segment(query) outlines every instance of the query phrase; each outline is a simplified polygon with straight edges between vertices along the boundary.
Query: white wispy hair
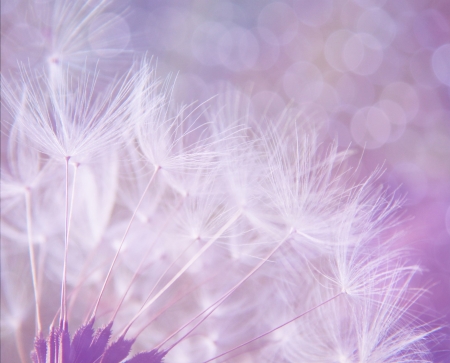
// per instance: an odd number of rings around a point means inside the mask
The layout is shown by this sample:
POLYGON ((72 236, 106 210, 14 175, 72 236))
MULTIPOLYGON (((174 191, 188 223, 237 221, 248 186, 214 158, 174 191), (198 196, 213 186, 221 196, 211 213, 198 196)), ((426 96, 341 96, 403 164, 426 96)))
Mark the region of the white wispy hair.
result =
MULTIPOLYGON (((16 203, 1 220, 8 227, 3 231, 2 250, 19 255, 21 261, 30 260, 39 329, 49 326, 60 308, 60 321, 81 324, 95 318, 98 324, 113 321, 117 339, 129 335, 139 348, 164 353, 166 362, 230 361, 271 362, 380 362, 427 361, 426 338, 431 329, 413 320, 408 312, 419 296, 408 285, 418 267, 402 262, 403 252, 395 246, 395 236, 388 231, 397 224, 397 202, 382 189, 372 187, 373 179, 356 184, 344 162, 349 152, 319 144, 318 129, 285 114, 274 124, 257 125, 249 109, 243 113, 233 104, 220 105, 203 113, 198 107, 178 107, 172 103, 169 84, 156 80, 150 61, 144 60, 108 89, 97 88, 95 81, 87 72, 76 78, 67 69, 64 81, 49 81, 49 76, 30 77, 24 72, 19 94, 6 82, 5 101, 14 120, 10 129, 11 149, 16 149, 18 140, 31 140, 20 145, 24 155, 32 154, 30 176, 21 165, 10 168, 20 184, 25 184, 25 203, 16 203), (51 297, 63 270, 60 306, 51 297), (54 167, 43 170, 37 160, 43 159, 54 167), (21 249, 10 247, 22 240, 21 249), (38 273, 45 267, 46 279, 38 273)), ((11 322, 29 316, 11 310, 11 322)), ((18 343, 19 354, 24 357, 24 344, 18 343)), ((8 307, 13 294, 8 290, 8 307)), ((12 191, 1 196, 10 198, 12 191)))
MULTIPOLYGON (((411 314, 409 309, 421 292, 417 291, 412 294, 408 292, 409 286, 409 281, 403 281, 403 285, 389 284, 385 285, 385 294, 380 302, 368 297, 363 299, 355 300, 343 294, 305 316, 290 328, 290 335, 286 338, 282 347, 267 347, 266 353, 269 357, 277 354, 281 361, 292 362, 354 363, 413 362, 432 362, 426 343, 430 333, 430 328, 420 323, 411 314)), ((330 294, 320 295, 308 297, 311 305, 319 305, 324 301, 330 298, 330 294)), ((370 290, 366 289, 366 294, 370 295, 370 290)), ((266 361, 278 361, 269 359, 266 361)))
POLYGON ((65 0, 38 2, 28 0, 18 3, 20 17, 14 18, 4 17, 5 23, 11 23, 4 35, 3 49, 6 55, 5 60, 13 64, 6 63, 8 70, 17 75, 15 68, 20 68, 20 62, 25 62, 37 69, 45 72, 50 83, 59 82, 64 79, 67 68, 71 69, 74 74, 82 74, 88 71, 94 73, 99 61, 104 71, 102 76, 108 73, 107 79, 114 75, 122 64, 128 67, 132 59, 131 53, 125 49, 116 49, 113 44, 121 37, 129 38, 130 34, 114 34, 114 38, 112 43, 105 38, 114 27, 122 22, 123 10, 117 10, 117 4, 110 0, 98 0, 76 1, 65 0), (25 37, 13 27, 17 25, 30 33, 25 37), (16 32, 23 37, 18 38, 16 32), (92 47, 93 40, 96 47, 92 47), (107 14, 106 18, 101 17, 107 14))
POLYGON ((207 131, 208 125, 202 125, 198 120, 201 115, 196 115, 197 108, 185 106, 176 106, 171 99, 170 80, 163 82, 156 80, 151 62, 144 60, 141 64, 139 75, 139 82, 134 90, 131 116, 136 126, 136 138, 145 159, 155 168, 162 169, 168 173, 183 170, 196 170, 211 167, 217 154, 212 148, 211 141, 203 133, 207 131))
POLYGON ((96 76, 91 76, 86 72, 80 77, 74 78, 66 68, 64 79, 59 82, 50 82, 44 74, 39 77, 30 77, 28 72, 23 68, 22 75, 22 85, 19 97, 11 85, 2 78, 2 89, 7 106, 20 128, 25 129, 28 139, 33 142, 33 146, 41 152, 53 158, 63 161, 67 159, 79 162, 109 148, 120 139, 130 126, 129 115, 130 95, 134 81, 133 77, 125 76, 123 80, 113 84, 102 93, 95 92, 96 76))
MULTIPOLYGON (((20 122, 14 122, 8 131, 9 135, 5 152, 7 156, 5 160, 2 164, 2 185, 1 192, 2 200, 13 199, 16 197, 22 197, 27 188, 32 188, 38 182, 39 178, 42 174, 40 172, 45 162, 39 154, 25 146, 31 142, 27 136, 20 122)), ((7 207, 4 203, 3 208, 7 207)))

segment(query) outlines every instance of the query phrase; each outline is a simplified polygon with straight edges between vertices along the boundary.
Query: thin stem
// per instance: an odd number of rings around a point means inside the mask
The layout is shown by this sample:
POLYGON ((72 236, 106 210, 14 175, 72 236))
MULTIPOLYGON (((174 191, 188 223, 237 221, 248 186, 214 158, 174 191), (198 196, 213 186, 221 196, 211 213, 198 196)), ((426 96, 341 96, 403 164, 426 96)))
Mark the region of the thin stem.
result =
MULTIPOLYGON (((95 249, 91 250, 84 263, 82 268, 75 288, 72 293, 70 300, 68 311, 68 316, 70 316, 73 309, 73 307, 76 302, 77 296, 80 290, 81 285, 91 276, 92 272, 87 269, 92 266, 92 261, 96 255, 96 254, 101 246, 103 237, 100 237, 95 244, 95 249)), ((109 264, 105 263, 101 265, 101 269, 109 264)), ((88 315, 90 315, 91 311, 90 309, 88 315)), ((85 318, 87 319, 90 317, 88 316, 85 318)))
POLYGON ((219 272, 218 272, 213 276, 209 276, 208 278, 204 280, 200 283, 181 293, 181 292, 175 297, 164 307, 158 312, 134 335, 133 339, 137 339, 138 336, 155 320, 165 311, 171 307, 178 301, 184 298, 192 292, 199 288, 201 286, 213 279, 215 277, 216 277, 219 272))
POLYGON ((337 298, 345 292, 340 292, 340 293, 324 301, 318 305, 297 316, 282 324, 256 337, 231 349, 219 355, 205 361, 202 363, 207 363, 219 358, 238 349, 255 341, 262 338, 283 327, 289 324, 302 317, 315 310, 337 298))
POLYGON ((64 256, 63 273, 62 281, 61 298, 60 323, 64 323, 67 319, 66 308, 66 279, 67 267, 68 251, 69 213, 69 164, 70 156, 65 157, 65 242, 64 240, 65 246, 64 256))
MULTIPOLYGON (((83 284, 87 282, 94 272, 102 269, 108 265, 106 262, 96 267, 95 269, 91 270, 89 275, 81 276, 78 280, 76 284, 69 295, 68 296, 69 303, 68 312, 69 319, 71 315, 74 307, 75 301, 78 295, 78 294, 81 290, 83 284)), ((93 304, 89 309, 87 314, 86 315, 86 322, 90 318, 91 310, 92 312, 93 304)))
POLYGON ((268 261, 268 260, 282 245, 291 235, 291 231, 285 238, 284 238, 270 251, 268 255, 261 260, 246 276, 230 289, 223 295, 211 305, 189 321, 168 337, 155 348, 158 349, 170 339, 177 334, 187 326, 209 310, 211 309, 199 322, 182 337, 169 347, 167 351, 171 350, 191 333, 217 309, 225 300, 258 270, 260 269, 263 264, 268 261))
POLYGON ((147 303, 141 309, 130 322, 127 327, 128 328, 137 320, 141 313, 153 304, 175 281, 211 246, 242 214, 242 210, 238 210, 222 228, 196 253, 180 270, 151 300, 147 303))
MULTIPOLYGON (((160 276, 147 296, 147 297, 138 313, 138 316, 142 310, 143 311, 146 306, 147 301, 148 301, 156 288, 162 279, 166 274, 175 264, 191 246, 196 242, 197 242, 197 239, 191 242, 179 255, 165 270, 160 276)), ((121 336, 124 336, 127 332, 131 326, 134 321, 133 319, 126 327, 121 334, 121 336)))
POLYGON ((77 177, 77 173, 79 165, 79 163, 75 163, 74 165, 73 163, 74 169, 73 179, 72 192, 70 206, 69 216, 68 220, 67 233, 67 241, 69 240, 71 223, 72 220, 73 208, 75 196, 75 188, 77 177))
MULTIPOLYGON (((166 311, 170 308, 174 306, 175 303, 181 300, 189 294, 189 293, 198 288, 198 286, 197 285, 194 289, 188 290, 188 291, 173 298, 155 314, 151 317, 141 329, 134 335, 132 339, 137 339, 142 332, 147 328, 166 311)), ((127 333, 125 332, 119 336, 123 336, 127 333)))
MULTIPOLYGON (((86 258, 80 274, 73 290, 69 299, 68 314, 69 318, 72 314, 72 312, 81 287, 88 279, 88 278, 92 276, 87 274, 83 271, 85 271, 87 266, 87 262, 90 262, 92 254, 98 249, 98 244, 97 244, 94 250, 90 252, 88 257, 86 258)), ((90 314, 90 310, 89 309, 89 313, 86 319, 89 318, 90 314)), ((108 264, 104 264, 100 266, 103 267, 107 265, 108 264)))
MULTIPOLYGON (((128 293, 132 285, 135 281, 143 264, 153 248, 156 242, 165 230, 169 223, 173 218, 179 210, 184 201, 187 197, 183 197, 181 201, 178 204, 175 210, 168 217, 150 245, 146 252, 144 256, 141 260, 139 265, 136 269, 130 282, 117 307, 113 316, 112 320, 114 320, 128 293)), ((151 294, 156 286, 155 285, 150 294, 151 294)), ((157 283, 162 279, 160 278, 157 283)), ((163 274, 161 277, 165 275, 163 274)))
POLYGON ((42 289, 44 278, 45 268, 46 258, 48 253, 48 249, 47 240, 44 236, 43 241, 40 242, 39 255, 37 273, 37 289, 42 291, 42 289))
POLYGON ((37 272, 36 268, 35 253, 32 238, 32 225, 31 202, 31 191, 27 188, 25 192, 26 215, 27 233, 28 242, 29 248, 29 253, 31 268, 32 277, 34 294, 35 300, 36 318, 37 328, 38 333, 42 332, 42 327, 41 323, 40 312, 38 286, 37 272))
POLYGON ((160 168, 159 166, 156 166, 155 170, 152 175, 146 187, 143 192, 130 220, 118 248, 110 267, 104 282, 98 298, 93 310, 91 318, 95 317, 97 310, 105 289, 111 275, 114 266, 116 262, 124 243, 132 224, 145 196, 147 192, 154 180, 160 168))

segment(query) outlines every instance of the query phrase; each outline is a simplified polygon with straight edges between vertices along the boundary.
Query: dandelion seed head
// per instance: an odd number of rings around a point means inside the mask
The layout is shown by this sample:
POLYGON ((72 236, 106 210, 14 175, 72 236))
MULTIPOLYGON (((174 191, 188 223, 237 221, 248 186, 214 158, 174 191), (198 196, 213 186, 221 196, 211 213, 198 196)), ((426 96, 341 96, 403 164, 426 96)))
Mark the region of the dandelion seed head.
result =
MULTIPOLYGON (((411 283, 419 268, 409 261, 407 250, 399 249, 392 229, 399 226, 399 199, 378 186, 380 172, 359 181, 345 162, 351 152, 338 150, 338 143, 325 143, 313 117, 288 107, 276 118, 256 111, 240 92, 229 92, 208 103, 176 104, 173 77, 157 78, 153 61, 145 56, 111 78, 112 66, 132 53, 127 51, 137 41, 118 3, 106 0, 84 2, 60 0, 39 5, 23 2, 29 9, 31 29, 37 29, 36 54, 30 50, 29 62, 2 80, 3 107, 8 111, 5 117, 6 161, 2 166, 2 308, 7 308, 2 323, 22 362, 33 348, 33 363, 152 363, 229 361, 238 362, 377 363, 411 361, 430 362, 427 342, 433 330, 414 317, 414 308, 423 292, 411 283), (111 37, 109 31, 123 31, 118 37, 111 37), (36 336, 34 350, 30 336, 36 336)), ((8 37, 8 54, 19 54, 20 43, 15 48, 8 37)))

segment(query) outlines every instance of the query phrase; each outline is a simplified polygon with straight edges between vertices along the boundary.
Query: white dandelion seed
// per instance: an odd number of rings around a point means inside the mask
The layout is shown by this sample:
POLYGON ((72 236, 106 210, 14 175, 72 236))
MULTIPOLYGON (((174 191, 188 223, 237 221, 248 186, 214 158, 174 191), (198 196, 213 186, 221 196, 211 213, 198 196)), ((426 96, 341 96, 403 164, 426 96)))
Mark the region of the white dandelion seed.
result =
POLYGON ((129 66, 132 56, 127 46, 130 40, 130 30, 125 19, 125 14, 118 4, 110 0, 71 1, 65 0, 36 2, 31 0, 21 2, 18 6, 17 14, 26 14, 26 17, 5 16, 4 20, 8 25, 7 30, 3 35, 3 47, 7 68, 15 73, 14 69, 18 66, 17 62, 30 64, 35 69, 46 73, 49 83, 57 83, 64 79, 66 71, 69 67, 73 73, 82 74, 87 71, 94 72, 99 63, 104 72, 101 76, 110 75, 104 78, 108 79, 116 73, 118 67, 129 66))
MULTIPOLYGON (((97 82, 100 73, 89 67, 97 59, 84 51, 87 37, 93 41, 103 28, 90 27, 95 18, 103 15, 110 3, 106 1, 80 3, 60 1, 52 12, 50 42, 45 46, 52 60, 45 72, 22 69, 20 80, 2 82, 5 132, 8 145, 2 170, 2 303, 7 313, 2 313, 3 341, 14 342, 17 352, 6 355, 27 363, 29 349, 34 363, 249 362, 337 362, 342 363, 429 362, 427 340, 433 330, 414 318, 412 309, 423 291, 411 288, 411 281, 418 268, 404 261, 405 251, 397 248, 391 229, 398 224, 396 199, 374 186, 376 177, 356 185, 344 161, 349 152, 337 152, 337 146, 320 145, 317 129, 286 113, 276 122, 259 125, 251 111, 230 95, 218 99, 218 106, 177 106, 172 99, 172 82, 156 80, 151 62, 145 59, 107 87, 97 82), (89 55, 86 65, 79 69, 80 58, 89 55)), ((98 57, 120 51, 97 43, 98 57)), ((112 23, 119 18, 108 16, 112 23)))

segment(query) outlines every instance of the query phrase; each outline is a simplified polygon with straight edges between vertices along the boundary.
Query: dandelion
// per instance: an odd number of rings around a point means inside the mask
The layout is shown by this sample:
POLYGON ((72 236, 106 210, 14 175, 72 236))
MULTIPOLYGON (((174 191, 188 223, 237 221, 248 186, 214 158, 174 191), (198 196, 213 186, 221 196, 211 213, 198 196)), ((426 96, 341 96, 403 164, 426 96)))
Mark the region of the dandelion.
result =
POLYGON ((47 2, 24 1, 17 5, 16 13, 21 15, 26 14, 26 16, 4 17, 7 31, 2 36, 5 47, 4 58, 9 69, 17 76, 15 68, 23 62, 32 65, 34 68, 45 72, 50 83, 59 82, 65 77, 65 71, 69 68, 75 73, 82 74, 86 69, 93 70, 99 63, 106 74, 102 74, 106 79, 115 74, 106 70, 115 69, 123 64, 130 65, 126 60, 129 53, 126 49, 130 38, 130 32, 123 18, 124 14, 122 10, 117 10, 111 0, 63 1, 47 2))
MULTIPOLYGON (((427 341, 433 330, 413 317, 413 308, 423 291, 411 288, 411 280, 419 268, 407 262, 406 251, 397 248, 392 227, 399 223, 397 199, 376 186, 376 176, 358 184, 345 164, 349 151, 339 152, 336 146, 320 145, 317 128, 286 112, 276 121, 258 125, 253 114, 230 97, 217 100, 218 105, 176 105, 171 96, 171 82, 157 79, 152 64, 145 58, 108 86, 97 82, 102 72, 62 65, 57 74, 21 66, 21 77, 15 81, 2 80, 3 106, 2 125, 7 143, 2 166, 2 340, 5 348, 1 353, 5 360, 37 363, 306 362, 430 362, 427 341)), ((93 6, 63 3, 58 9, 69 14, 70 23, 56 34, 56 38, 78 40, 83 29, 75 25, 72 15, 83 16, 82 26, 105 9, 106 1, 93 6)), ((61 40, 55 46, 66 51, 69 43, 61 40)))

